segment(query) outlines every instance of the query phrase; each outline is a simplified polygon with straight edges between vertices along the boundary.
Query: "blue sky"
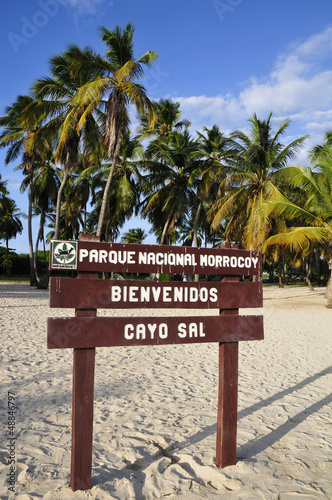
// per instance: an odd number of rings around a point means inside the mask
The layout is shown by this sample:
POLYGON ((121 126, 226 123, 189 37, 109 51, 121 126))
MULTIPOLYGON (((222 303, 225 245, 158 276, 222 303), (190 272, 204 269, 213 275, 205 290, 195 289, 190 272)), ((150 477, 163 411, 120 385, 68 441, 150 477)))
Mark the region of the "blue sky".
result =
MULTIPOLYGON (((2 115, 6 105, 10 105, 18 95, 28 93, 34 79, 48 74, 48 62, 50 57, 65 50, 68 44, 89 45, 103 55, 105 49, 98 32, 98 26, 103 25, 111 29, 117 24, 124 26, 130 20, 135 26, 135 49, 137 57, 149 50, 155 50, 160 58, 147 75, 144 82, 151 99, 172 98, 181 103, 182 117, 191 120, 193 133, 205 126, 219 125, 226 134, 237 128, 245 129, 248 125, 247 119, 255 112, 263 120, 272 110, 276 125, 285 118, 292 120, 284 143, 305 134, 311 135, 298 161, 306 161, 306 152, 312 145, 322 141, 324 132, 332 127, 332 0, 170 0, 166 2, 158 0, 139 1, 135 0, 13 0, 2 3, 0 23, 2 75, 0 82, 0 106, 2 115)), ((16 164, 4 165, 5 150, 0 150, 0 172, 8 184, 11 196, 23 212, 27 212, 27 195, 18 193, 22 173, 12 171, 16 164)), ((27 233, 26 228, 23 234, 10 242, 10 246, 20 252, 28 252, 27 233)), ((125 229, 140 226, 146 228, 145 222, 134 220, 125 225, 125 229)), ((150 235, 146 242, 154 243, 154 237, 150 235)))

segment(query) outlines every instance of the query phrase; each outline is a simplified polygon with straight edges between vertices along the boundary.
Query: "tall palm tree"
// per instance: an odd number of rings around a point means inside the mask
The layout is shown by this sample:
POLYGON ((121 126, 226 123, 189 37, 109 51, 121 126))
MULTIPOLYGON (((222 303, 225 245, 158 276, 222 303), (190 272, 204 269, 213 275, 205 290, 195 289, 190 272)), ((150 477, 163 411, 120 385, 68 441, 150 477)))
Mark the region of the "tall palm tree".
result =
POLYGON ((20 220, 21 213, 16 205, 14 200, 6 196, 2 196, 1 199, 0 232, 0 239, 4 239, 6 243, 6 251, 7 271, 7 275, 10 276, 9 251, 9 240, 16 237, 18 233, 22 234, 23 226, 20 220))
POLYGON ((305 167, 290 167, 283 169, 282 174, 284 178, 288 180, 292 187, 302 187, 307 196, 303 206, 299 206, 281 193, 268 205, 275 217, 285 217, 291 221, 301 221, 295 226, 288 227, 283 232, 270 237, 265 243, 263 250, 273 245, 280 245, 296 253, 309 254, 316 244, 323 249, 331 274, 327 289, 327 307, 332 308, 332 146, 327 139, 326 143, 313 151, 313 157, 315 164, 315 170, 305 167))
POLYGON ((276 177, 279 170, 287 165, 290 159, 294 157, 305 141, 306 135, 294 140, 286 146, 282 144, 281 138, 285 133, 289 125, 289 120, 284 120, 274 132, 272 124, 272 113, 270 113, 267 120, 259 120, 255 114, 250 120, 251 125, 248 134, 238 130, 230 136, 236 143, 237 155, 230 161, 231 171, 220 185, 226 191, 213 205, 210 211, 210 217, 212 221, 212 226, 215 230, 225 219, 229 218, 225 230, 225 236, 228 241, 236 240, 244 247, 251 250, 260 250, 271 229, 271 220, 268 214, 266 202, 272 198, 278 190, 276 177))
POLYGON ((0 136, 0 147, 8 147, 5 162, 7 164, 21 156, 23 161, 21 167, 24 175, 28 177, 28 232, 29 248, 30 270, 30 284, 35 285, 36 281, 34 265, 32 227, 32 208, 33 186, 33 174, 37 155, 43 154, 50 149, 50 139, 42 126, 43 117, 42 113, 38 116, 35 111, 36 109, 36 103, 32 97, 20 94, 12 105, 5 108, 5 115, 0 118, 0 126, 2 129, 0 136))
MULTIPOLYGON (((149 183, 150 188, 150 192, 146 198, 145 203, 144 211, 151 223, 162 223, 163 225, 159 243, 163 245, 173 230, 176 222, 179 224, 192 205, 192 199, 194 190, 190 182, 191 176, 196 167, 194 161, 197 148, 197 142, 192 139, 187 129, 183 132, 173 132, 168 140, 155 140, 148 147, 145 154, 146 158, 143 165, 147 173, 146 179, 149 183)), ((155 226, 155 230, 161 229, 161 227, 155 226)))
MULTIPOLYGON (((35 161, 35 166, 32 178, 33 185, 32 198, 34 211, 33 215, 39 215, 39 224, 34 253, 34 265, 37 283, 40 283, 37 270, 37 256, 39 243, 43 241, 44 253, 46 253, 44 232, 45 224, 50 212, 53 208, 56 201, 59 184, 59 177, 56 169, 54 165, 54 157, 50 152, 42 157, 38 155, 35 161)), ((28 174, 23 180, 20 189, 23 192, 29 189, 30 181, 30 177, 28 174)))
POLYGON ((103 195, 97 229, 97 235, 101 237, 107 206, 108 194, 110 189, 122 140, 128 128, 129 122, 129 105, 134 105, 138 113, 142 115, 149 115, 151 125, 155 118, 154 108, 147 96, 144 87, 136 81, 143 76, 145 66, 149 67, 158 57, 154 51, 149 51, 137 60, 134 59, 134 51, 133 38, 135 27, 129 22, 123 30, 117 25, 112 31, 102 26, 100 29, 102 41, 106 43, 107 49, 103 62, 98 57, 94 65, 90 60, 81 63, 81 67, 92 67, 99 72, 99 76, 81 87, 73 102, 78 104, 79 111, 82 115, 79 123, 79 127, 83 126, 89 115, 97 109, 103 102, 103 98, 106 97, 105 109, 106 113, 105 138, 108 157, 112 161, 103 195))
POLYGON ((82 60, 87 61, 98 60, 98 55, 89 48, 82 49, 76 45, 71 45, 66 51, 51 58, 50 63, 51 77, 37 79, 32 86, 32 94, 38 102, 38 109, 48 120, 45 127, 51 131, 56 141, 55 161, 63 166, 63 173, 57 197, 54 239, 59 238, 60 211, 63 194, 69 173, 76 171, 80 149, 85 150, 86 155, 96 156, 101 149, 102 130, 104 126, 102 113, 87 114, 83 127, 77 127, 82 114, 86 109, 85 105, 78 106, 74 98, 81 88, 96 76, 96 72, 92 66, 80 64, 82 60))
MULTIPOLYGON (((211 206, 211 201, 217 197, 218 192, 218 188, 225 178, 228 171, 227 161, 234 155, 234 144, 232 140, 224 136, 219 127, 215 125, 210 128, 204 127, 202 133, 197 131, 199 146, 198 152, 199 156, 198 166, 192 175, 192 181, 198 181, 197 191, 199 200, 195 218, 193 240, 193 246, 197 246, 197 235, 198 223, 201 217, 201 212, 205 205, 211 206)), ((204 220, 206 220, 206 214, 204 214, 204 220)))

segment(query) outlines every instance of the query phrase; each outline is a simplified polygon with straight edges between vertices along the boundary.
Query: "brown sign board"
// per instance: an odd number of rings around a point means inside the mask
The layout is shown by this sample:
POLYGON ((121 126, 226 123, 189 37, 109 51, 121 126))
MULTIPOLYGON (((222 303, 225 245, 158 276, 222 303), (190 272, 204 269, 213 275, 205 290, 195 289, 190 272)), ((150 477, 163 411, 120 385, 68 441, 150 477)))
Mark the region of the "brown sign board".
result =
POLYGON ((74 348, 73 377, 71 486, 73 490, 91 488, 93 415, 95 348, 110 346, 133 346, 219 342, 219 372, 216 453, 216 464, 219 468, 236 464, 237 393, 238 377, 238 341, 263 340, 263 315, 239 315, 239 308, 262 307, 262 282, 239 282, 240 276, 262 275, 261 253, 232 248, 210 249, 202 248, 101 243, 96 236, 81 234, 78 241, 52 241, 50 256, 50 270, 72 269, 77 271, 77 278, 50 278, 50 306, 56 308, 75 308, 75 317, 61 318, 48 318, 47 345, 49 349, 74 348), (176 273, 214 275, 222 275, 222 282, 158 282, 131 280, 117 281, 97 279, 100 272, 176 273), (155 308, 174 309, 188 308, 207 309, 219 309, 219 316, 137 317, 97 316, 98 308, 109 309, 155 308))
POLYGON ((51 277, 50 282, 50 307, 54 308, 103 309, 165 308, 179 309, 188 308, 210 309, 215 308, 246 308, 263 306, 262 282, 161 282, 130 280, 117 281, 109 280, 96 280, 63 278, 51 277))
POLYGON ((251 315, 247 316, 228 316, 181 317, 143 317, 139 318, 107 317, 84 318, 80 317, 64 318, 48 318, 48 341, 47 345, 48 349, 65 348, 87 348, 98 347, 155 345, 218 342, 232 342, 256 340, 263 340, 263 320, 262 316, 251 315))
POLYGON ((168 273, 207 274, 241 276, 258 275, 262 274, 261 252, 224 248, 217 249, 154 245, 110 243, 93 241, 51 241, 50 269, 74 269, 78 271, 101 272, 113 272, 128 273, 132 272, 149 273, 168 273))

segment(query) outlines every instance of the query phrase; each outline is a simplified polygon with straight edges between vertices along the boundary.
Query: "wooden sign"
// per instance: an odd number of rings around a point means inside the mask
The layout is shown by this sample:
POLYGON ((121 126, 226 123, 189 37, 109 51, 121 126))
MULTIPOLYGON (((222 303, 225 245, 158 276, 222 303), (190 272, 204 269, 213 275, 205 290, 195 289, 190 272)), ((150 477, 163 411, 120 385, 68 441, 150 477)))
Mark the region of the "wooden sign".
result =
POLYGON ((98 347, 152 345, 217 342, 231 342, 257 340, 263 340, 263 325, 262 316, 251 315, 247 316, 231 316, 173 317, 160 318, 152 317, 130 318, 115 317, 109 318, 105 317, 91 318, 48 318, 48 340, 47 347, 51 349, 58 348, 85 348, 98 347))
POLYGON ((71 489, 91 489, 93 419, 94 365, 96 347, 155 345, 219 342, 219 378, 217 424, 216 464, 219 468, 236 464, 238 357, 238 341, 263 340, 263 317, 259 315, 239 315, 239 308, 263 307, 262 284, 258 282, 238 282, 242 275, 260 275, 262 271, 261 253, 232 248, 210 249, 148 245, 129 245, 100 243, 94 235, 80 235, 79 241, 53 241, 51 245, 50 269, 72 269, 78 272, 77 278, 50 278, 50 307, 75 309, 75 317, 59 318, 48 318, 47 346, 51 349, 74 348, 73 384, 71 477, 71 489), (222 275, 221 282, 161 282, 126 280, 120 281, 98 280, 98 272, 120 272, 205 274, 222 275), (166 309, 211 309, 216 311, 215 316, 117 317, 97 317, 98 308, 109 309, 139 309, 143 308, 166 309))
POLYGON ((262 282, 164 282, 125 280, 121 281, 105 280, 97 280, 93 281, 85 279, 75 280, 68 278, 50 278, 50 307, 54 308, 105 309, 164 308, 181 309, 185 308, 206 309, 263 307, 262 282))
POLYGON ((259 252, 231 249, 217 249, 148 245, 127 244, 81 241, 51 241, 51 269, 73 269, 78 271, 101 272, 113 272, 128 273, 132 272, 149 273, 169 273, 208 274, 240 276, 251 275, 262 275, 262 269, 261 256, 259 252))

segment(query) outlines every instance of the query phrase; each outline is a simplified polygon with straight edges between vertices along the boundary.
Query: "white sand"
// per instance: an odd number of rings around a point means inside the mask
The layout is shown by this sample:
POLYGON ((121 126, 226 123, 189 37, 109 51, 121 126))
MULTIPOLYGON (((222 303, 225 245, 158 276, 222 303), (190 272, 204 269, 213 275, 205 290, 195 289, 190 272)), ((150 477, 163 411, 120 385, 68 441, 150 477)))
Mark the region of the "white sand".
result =
POLYGON ((197 344, 161 347, 98 348, 96 358, 93 460, 92 490, 73 494, 69 486, 71 433, 72 350, 46 350, 46 317, 73 315, 69 310, 49 310, 48 305, 48 292, 33 290, 29 286, 0 284, 1 361, 0 438, 0 498, 63 500, 68 499, 147 499, 172 498, 193 500, 207 498, 246 500, 268 499, 301 500, 332 498, 331 439, 331 377, 332 311, 325 308, 324 289, 311 292, 306 288, 286 288, 268 287, 264 289, 265 341, 240 343, 237 465, 220 470, 215 465, 218 352, 217 344, 197 344), (18 472, 15 495, 8 491, 7 476, 9 472, 8 458, 7 391, 16 393, 16 456, 18 472))

